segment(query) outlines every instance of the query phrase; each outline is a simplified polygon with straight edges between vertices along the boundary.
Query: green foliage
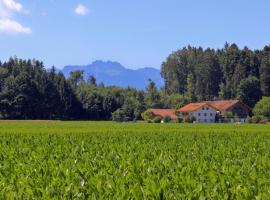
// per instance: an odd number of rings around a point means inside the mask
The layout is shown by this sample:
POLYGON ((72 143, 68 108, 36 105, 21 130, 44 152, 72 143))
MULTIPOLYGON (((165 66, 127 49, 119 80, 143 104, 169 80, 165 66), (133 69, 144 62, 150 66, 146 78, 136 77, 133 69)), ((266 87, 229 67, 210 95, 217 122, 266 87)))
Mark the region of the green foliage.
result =
POLYGON ((194 74, 189 74, 187 77, 187 88, 186 95, 190 103, 191 102, 195 102, 197 100, 196 93, 196 84, 195 86, 196 82, 194 81, 196 81, 193 75, 194 74))
POLYGON ((253 76, 249 76, 249 77, 242 80, 241 81, 238 87, 237 94, 237 98, 246 103, 249 107, 253 108, 256 103, 260 100, 261 96, 260 82, 259 79, 253 76))
POLYGON ((261 90, 263 95, 266 96, 270 96, 270 52, 268 51, 264 51, 263 54, 264 55, 261 62, 260 73, 261 90))
POLYGON ((171 119, 169 116, 165 116, 165 118, 164 116, 162 120, 163 122, 164 123, 168 123, 172 120, 171 119))
MULTIPOLYGON (((97 84, 94 76, 90 76, 86 82, 84 79, 84 72, 79 70, 70 73, 70 77, 66 79, 61 72, 57 73, 54 67, 49 70, 45 70, 43 63, 35 60, 22 60, 15 57, 6 62, 0 64, 0 117, 6 119, 76 119, 107 120, 112 119, 112 113, 119 109, 123 112, 124 120, 134 120, 141 119, 141 114, 146 108, 145 96, 147 96, 144 91, 140 91, 132 88, 105 87, 103 83, 97 84)), ((158 90, 155 91, 154 83, 152 83, 152 87, 148 88, 154 98, 155 92, 159 94, 158 90)))
POLYGON ((233 119, 234 119, 235 116, 234 115, 231 111, 228 111, 224 113, 224 120, 223 118, 224 122, 229 122, 233 119))
POLYGON ((185 123, 192 123, 196 121, 196 117, 192 116, 185 116, 187 117, 183 117, 185 118, 183 119, 185 123))
POLYGON ((222 49, 215 50, 210 48, 204 49, 201 47, 198 48, 189 46, 176 51, 169 55, 167 59, 163 62, 161 70, 162 76, 165 81, 165 87, 164 87, 166 94, 171 95, 177 93, 185 96, 191 101, 223 99, 231 99, 240 98, 245 103, 252 107, 261 96, 261 94, 265 95, 269 95, 270 89, 270 55, 267 47, 263 50, 253 51, 247 48, 240 49, 236 44, 230 44, 226 43, 222 49))
POLYGON ((184 121, 184 119, 180 117, 177 117, 177 118, 176 122, 179 123, 183 123, 184 121))
POLYGON ((126 116, 125 115, 124 111, 123 110, 119 108, 120 109, 118 109, 114 112, 112 114, 112 119, 113 121, 122 122, 124 121, 126 116))
POLYGON ((162 98, 164 103, 164 107, 168 108, 177 109, 178 109, 182 107, 188 103, 189 101, 184 95, 178 94, 173 94, 171 95, 163 95, 162 98))
POLYGON ((156 117, 155 116, 153 112, 152 113, 151 109, 150 109, 146 110, 146 111, 142 113, 142 117, 145 121, 152 120, 156 117))
POLYGON ((254 123, 252 121, 252 117, 248 116, 246 120, 246 123, 250 123, 248 124, 254 123))
POLYGON ((145 101, 147 105, 148 108, 160 108, 161 106, 161 96, 159 92, 156 87, 155 83, 150 79, 146 89, 147 90, 147 94, 145 96, 145 101))
POLYGON ((263 97, 255 106, 253 110, 253 114, 256 115, 261 115, 269 119, 270 119, 270 97, 263 97))
POLYGON ((265 117, 261 115, 256 115, 252 117, 252 123, 260 123, 264 121, 265 121, 265 117))
POLYGON ((220 125, 182 124, 180 128, 176 123, 162 124, 132 123, 94 122, 32 121, 0 121, 1 148, 0 155, 1 160, 0 177, 0 199, 7 199, 269 199, 269 165, 270 161, 269 154, 270 149, 269 140, 270 136, 269 125, 220 125))
POLYGON ((154 118, 153 121, 155 123, 161 123, 162 119, 162 118, 158 116, 154 118))

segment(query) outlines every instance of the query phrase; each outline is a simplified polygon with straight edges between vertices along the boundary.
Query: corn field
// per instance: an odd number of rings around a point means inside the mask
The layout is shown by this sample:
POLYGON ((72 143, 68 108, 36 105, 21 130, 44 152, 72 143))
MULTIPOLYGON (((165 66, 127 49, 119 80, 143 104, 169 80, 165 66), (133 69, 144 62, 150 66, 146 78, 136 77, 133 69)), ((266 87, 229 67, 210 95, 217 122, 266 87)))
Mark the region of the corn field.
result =
POLYGON ((0 121, 0 199, 270 199, 270 126, 266 125, 216 124, 212 125, 186 124, 157 124, 135 123, 42 121, 41 121, 0 121))

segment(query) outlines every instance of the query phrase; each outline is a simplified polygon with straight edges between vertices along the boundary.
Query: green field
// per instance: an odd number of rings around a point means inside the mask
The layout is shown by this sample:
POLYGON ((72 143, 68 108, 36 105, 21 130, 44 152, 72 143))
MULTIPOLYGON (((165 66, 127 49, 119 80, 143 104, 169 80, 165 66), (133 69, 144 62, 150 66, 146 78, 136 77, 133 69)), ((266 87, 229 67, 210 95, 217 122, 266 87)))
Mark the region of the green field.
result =
POLYGON ((123 199, 270 199, 270 125, 224 125, 216 124, 212 125, 184 124, 159 124, 96 122, 27 121, 0 121, 0 199, 123 199))

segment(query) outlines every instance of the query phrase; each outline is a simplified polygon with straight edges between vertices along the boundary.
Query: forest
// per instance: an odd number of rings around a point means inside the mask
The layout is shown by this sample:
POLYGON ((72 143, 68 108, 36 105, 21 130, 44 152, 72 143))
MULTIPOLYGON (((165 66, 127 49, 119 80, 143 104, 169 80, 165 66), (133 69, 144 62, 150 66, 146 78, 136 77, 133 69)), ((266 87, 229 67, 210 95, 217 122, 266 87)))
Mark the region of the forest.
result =
POLYGON ((252 108, 263 96, 270 96, 270 46, 266 46, 261 50, 251 50, 246 47, 241 49, 235 44, 227 44, 221 49, 207 49, 192 47, 188 46, 174 52, 162 63, 161 70, 161 74, 164 79, 164 87, 159 90, 151 79, 145 90, 140 90, 130 87, 126 88, 122 88, 115 86, 106 86, 102 83, 97 83, 95 77, 89 75, 86 81, 83 77, 84 71, 72 71, 67 79, 62 72, 57 70, 53 67, 49 69, 45 67, 41 61, 35 60, 26 60, 13 57, 5 62, 0 62, 0 118, 5 119, 46 119, 77 120, 102 120, 129 121, 141 119, 141 115, 147 108, 178 108, 189 102, 205 100, 226 99, 240 99, 252 108))
POLYGON ((222 49, 209 49, 197 48, 189 46, 172 53, 162 65, 162 76, 165 81, 165 93, 169 95, 172 94, 181 94, 186 96, 189 101, 213 100, 218 99, 239 99, 241 100, 252 108, 262 96, 270 96, 270 46, 266 46, 261 50, 257 50, 253 51, 246 47, 241 49, 235 44, 231 44, 226 43, 222 49))

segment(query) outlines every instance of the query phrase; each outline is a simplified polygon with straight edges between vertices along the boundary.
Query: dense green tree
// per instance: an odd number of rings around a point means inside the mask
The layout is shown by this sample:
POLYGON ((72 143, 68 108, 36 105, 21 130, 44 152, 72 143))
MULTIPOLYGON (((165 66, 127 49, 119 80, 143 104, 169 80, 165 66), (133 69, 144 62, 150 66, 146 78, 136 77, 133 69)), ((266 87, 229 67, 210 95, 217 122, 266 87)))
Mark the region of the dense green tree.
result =
POLYGON ((187 78, 187 88, 186 95, 189 101, 191 102, 195 102, 197 99, 196 92, 195 94, 196 90, 195 83, 196 85, 195 79, 193 74, 189 74, 187 78))
POLYGON ((264 96, 270 96, 270 52, 265 52, 265 56, 262 58, 260 70, 260 78, 261 90, 264 96))
POLYGON ((76 89, 79 84, 84 81, 83 77, 84 71, 82 70, 78 70, 70 72, 70 77, 69 75, 68 81, 72 88, 75 89, 76 89))
POLYGON ((263 116, 268 118, 269 120, 270 118, 270 97, 264 97, 258 102, 257 102, 253 110, 253 114, 257 116, 263 116))
MULTIPOLYGON (((161 73, 165 83, 165 94, 183 94, 188 97, 190 101, 221 99, 233 99, 239 97, 239 84, 251 76, 260 80, 261 91, 263 95, 269 95, 270 91, 269 87, 270 74, 269 59, 270 49, 267 45, 262 51, 258 50, 253 51, 245 47, 241 49, 235 44, 230 44, 226 43, 224 48, 215 50, 211 49, 194 48, 189 46, 172 53, 163 63, 161 73)), ((253 99, 256 100, 259 95, 253 99)), ((249 103, 249 105, 253 105, 254 103, 249 103)))
POLYGON ((163 95, 162 99, 163 105, 164 103, 164 108, 169 108, 178 109, 182 107, 187 104, 190 100, 189 98, 184 96, 185 95, 177 94, 173 94, 171 95, 163 95))
POLYGON ((160 101, 161 97, 159 91, 158 91, 156 86, 154 82, 151 80, 149 80, 149 84, 148 84, 146 89, 147 91, 146 96, 145 94, 145 99, 147 106, 147 107, 151 108, 155 108, 160 106, 160 101))
POLYGON ((257 78, 253 76, 249 76, 248 78, 242 79, 238 87, 237 93, 237 97, 249 106, 253 108, 256 103, 261 97, 260 82, 257 78))

